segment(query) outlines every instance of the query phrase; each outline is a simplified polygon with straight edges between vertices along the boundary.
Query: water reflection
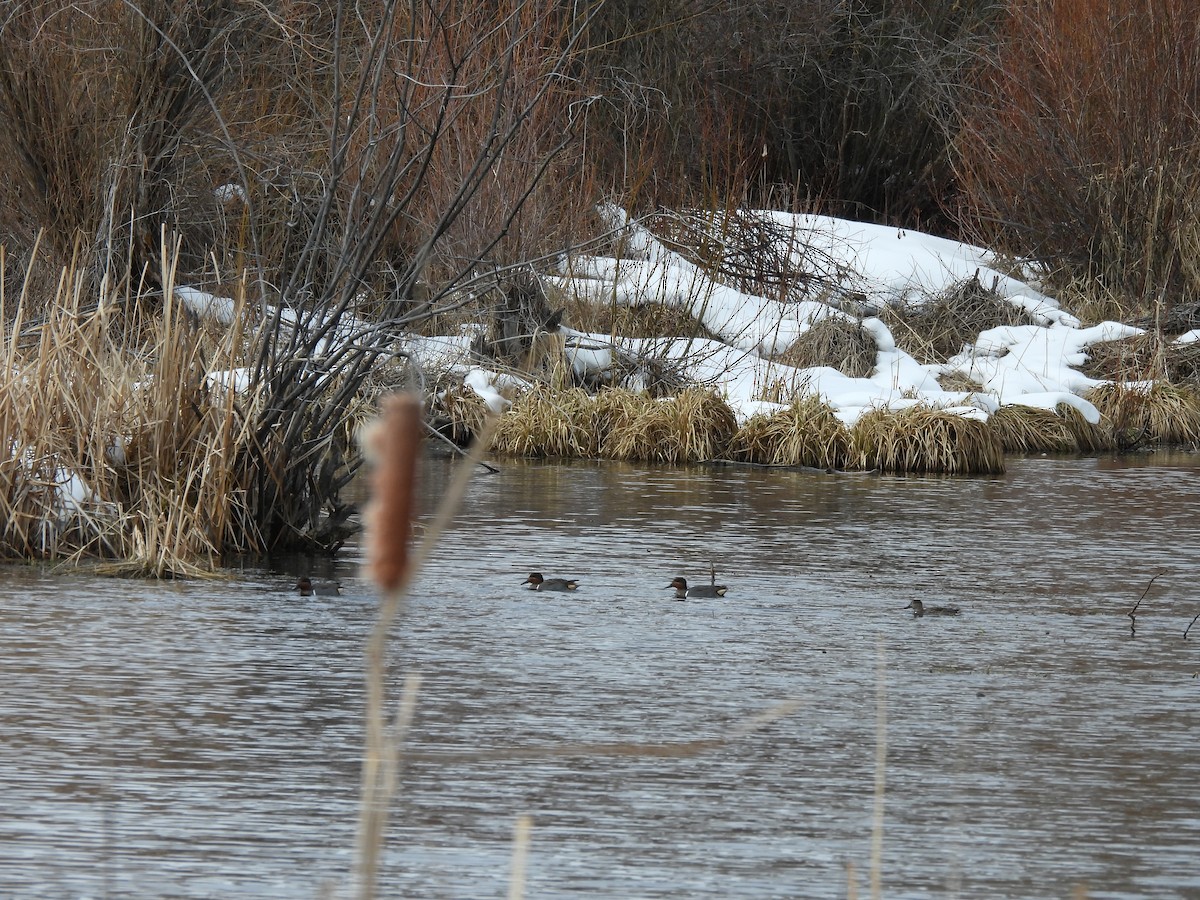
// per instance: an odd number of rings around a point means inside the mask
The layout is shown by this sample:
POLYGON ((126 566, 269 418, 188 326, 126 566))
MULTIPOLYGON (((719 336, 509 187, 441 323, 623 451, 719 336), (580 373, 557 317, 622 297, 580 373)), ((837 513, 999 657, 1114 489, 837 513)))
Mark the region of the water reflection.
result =
MULTIPOLYGON (((1200 655, 1181 633, 1200 606, 1192 581, 1200 490, 1194 456, 1164 464, 1028 459, 989 479, 893 478, 770 470, 511 463, 473 482, 465 507, 418 585, 396 639, 394 672, 417 669, 426 676, 383 878, 389 895, 454 898, 505 895, 513 817, 528 810, 535 818, 528 897, 846 897, 846 863, 855 863, 862 893, 871 847, 878 664, 885 666, 888 753, 883 878, 887 896, 1061 896, 1084 883, 1093 897, 1173 897, 1200 892, 1196 689, 1200 655), (802 701, 797 713, 692 759, 592 753, 512 760, 505 748, 719 739, 757 712, 789 698, 802 701), (674 603, 665 587, 675 573, 703 583, 711 564, 732 588, 729 600, 674 603), (581 578, 579 596, 536 595, 519 588, 529 570, 581 578), (914 620, 901 609, 914 596, 963 606, 956 620, 914 620), (1156 572, 1166 571, 1139 609, 1135 640, 1124 615, 1156 572)), ((310 897, 349 868, 360 750, 362 645, 375 609, 352 552, 337 562, 275 560, 273 570, 244 567, 218 583, 148 584, 7 569, 0 576, 5 651, 0 657, 0 886, 6 896, 310 897), (344 598, 299 598, 291 591, 298 565, 344 582, 344 598)), ((445 465, 426 467, 427 509, 445 487, 445 465)))

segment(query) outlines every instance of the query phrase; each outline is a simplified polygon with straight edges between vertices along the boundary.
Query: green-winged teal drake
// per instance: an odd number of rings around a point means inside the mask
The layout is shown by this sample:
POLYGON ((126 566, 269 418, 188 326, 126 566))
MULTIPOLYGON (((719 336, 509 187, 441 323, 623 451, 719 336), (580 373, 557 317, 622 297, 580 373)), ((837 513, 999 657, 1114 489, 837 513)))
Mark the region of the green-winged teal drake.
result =
POLYGON ((685 578, 676 576, 667 587, 675 590, 675 599, 682 600, 689 598, 711 598, 724 597, 728 590, 727 585, 705 585, 689 587, 685 578))
POLYGON ((540 572, 532 572, 523 584, 530 584, 529 590, 566 592, 576 590, 578 586, 578 579, 571 579, 553 578, 545 579, 540 572))
POLYGON ((960 615, 960 608, 952 606, 925 606, 922 601, 918 599, 913 599, 905 609, 912 608, 914 617, 921 617, 926 615, 947 616, 960 615))
POLYGON ((324 597, 341 595, 341 586, 335 582, 315 582, 307 576, 301 576, 297 581, 294 589, 303 597, 314 596, 320 596, 324 597))

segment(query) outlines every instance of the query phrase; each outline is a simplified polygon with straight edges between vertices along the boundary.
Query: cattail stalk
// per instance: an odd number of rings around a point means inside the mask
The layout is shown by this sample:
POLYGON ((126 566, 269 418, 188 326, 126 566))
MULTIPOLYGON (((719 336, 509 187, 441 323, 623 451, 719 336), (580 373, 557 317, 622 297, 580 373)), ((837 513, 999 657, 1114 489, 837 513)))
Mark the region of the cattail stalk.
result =
POLYGON ((367 645, 365 737, 355 875, 359 900, 373 900, 390 799, 397 790, 401 748, 411 717, 420 680, 409 676, 394 727, 389 731, 385 723, 386 650, 390 628, 400 612, 406 584, 413 570, 409 549, 415 505, 416 475, 423 426, 421 402, 415 394, 401 393, 383 399, 380 417, 366 441, 374 462, 371 505, 366 514, 368 571, 381 590, 380 614, 367 645))

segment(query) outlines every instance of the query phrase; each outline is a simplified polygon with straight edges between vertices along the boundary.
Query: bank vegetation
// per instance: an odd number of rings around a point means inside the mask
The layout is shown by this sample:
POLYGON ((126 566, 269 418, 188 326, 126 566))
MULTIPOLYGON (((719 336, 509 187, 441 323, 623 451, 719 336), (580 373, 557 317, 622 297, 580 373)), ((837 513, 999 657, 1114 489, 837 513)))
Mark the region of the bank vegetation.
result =
MULTIPOLYGON (((424 389, 430 428, 457 445, 479 431, 489 407, 450 373, 414 366, 401 338, 474 331, 478 359, 524 383, 492 432, 495 453, 684 463, 717 461, 907 472, 998 472, 1006 452, 1094 452, 1198 441, 1196 352, 1172 339, 1200 324, 1200 148, 1193 139, 1200 107, 1200 23, 1183 1, 887 2, 577 4, 435 0, 260 4, 193 0, 17 0, 0 15, 0 289, 4 366, 0 374, 0 555, 8 558, 105 559, 124 570, 162 576, 210 570, 225 554, 336 550, 354 529, 355 511, 343 498, 362 461, 356 433, 384 392, 399 386, 424 389), (541 279, 568 254, 618 240, 594 209, 613 200, 640 217, 672 209, 813 211, 947 234, 1037 265, 1042 287, 1082 320, 1138 323, 1144 336, 1095 348, 1087 374, 1114 382, 1089 396, 1103 416, 1093 425, 1074 412, 1005 407, 983 420, 920 407, 867 414, 849 429, 812 396, 777 394, 782 410, 740 423, 719 395, 684 381, 666 360, 630 360, 644 373, 636 391, 580 378, 563 359, 557 327, 625 335, 708 337, 701 323, 665 306, 631 309, 558 296, 541 279)), ((936 303, 887 311, 889 328, 914 356, 938 360, 1014 312, 966 289, 936 303)), ((719 249, 663 225, 659 233, 718 278, 786 292, 786 282, 830 274, 787 270, 751 243, 719 249)), ((821 323, 780 354, 787 364, 869 372, 873 350, 853 324, 821 323)))

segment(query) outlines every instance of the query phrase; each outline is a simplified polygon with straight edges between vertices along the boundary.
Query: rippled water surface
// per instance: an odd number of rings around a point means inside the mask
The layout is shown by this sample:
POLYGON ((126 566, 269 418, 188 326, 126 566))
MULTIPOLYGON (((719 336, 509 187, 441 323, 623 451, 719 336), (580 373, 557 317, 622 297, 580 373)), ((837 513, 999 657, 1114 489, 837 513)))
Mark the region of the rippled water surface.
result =
MULTIPOLYGON (((384 895, 447 898, 506 896, 515 817, 533 815, 526 897, 841 897, 868 894, 880 737, 885 738, 881 879, 885 897, 1067 897, 1200 897, 1200 623, 1182 638, 1200 604, 1196 586, 1200 459, 1014 460, 1006 476, 982 479, 904 478, 737 469, 680 470, 608 465, 507 464, 473 482, 465 508, 418 585, 393 642, 394 681, 413 670, 425 678, 384 860, 384 895), (703 584, 711 563, 730 588, 727 599, 674 603, 665 587, 676 573, 703 584), (530 593, 519 584, 532 569, 582 580, 577 596, 530 593), (913 598, 961 606, 961 617, 913 619, 903 608, 913 598), (748 719, 787 701, 799 704, 789 715, 744 734, 748 719), (1126 614, 1160 571, 1137 611, 1135 637, 1126 614)), ((346 880, 353 842, 361 737, 363 647, 376 607, 352 550, 331 563, 280 561, 214 582, 146 583, 10 568, 0 570, 0 897, 314 897, 346 880), (288 591, 298 567, 344 582, 344 597, 299 598, 288 591)), ((426 467, 428 507, 446 484, 443 463, 426 467)))

